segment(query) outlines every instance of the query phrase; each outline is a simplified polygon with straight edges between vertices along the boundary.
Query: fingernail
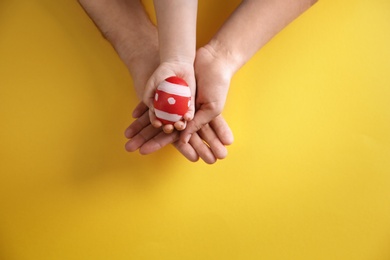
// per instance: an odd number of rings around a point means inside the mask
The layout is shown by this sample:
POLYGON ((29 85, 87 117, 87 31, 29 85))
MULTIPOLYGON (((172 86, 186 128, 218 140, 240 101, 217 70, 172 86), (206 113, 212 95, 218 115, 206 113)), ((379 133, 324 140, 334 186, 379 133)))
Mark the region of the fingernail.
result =
POLYGON ((132 129, 126 129, 125 133, 125 137, 129 138, 133 137, 133 133, 132 129))

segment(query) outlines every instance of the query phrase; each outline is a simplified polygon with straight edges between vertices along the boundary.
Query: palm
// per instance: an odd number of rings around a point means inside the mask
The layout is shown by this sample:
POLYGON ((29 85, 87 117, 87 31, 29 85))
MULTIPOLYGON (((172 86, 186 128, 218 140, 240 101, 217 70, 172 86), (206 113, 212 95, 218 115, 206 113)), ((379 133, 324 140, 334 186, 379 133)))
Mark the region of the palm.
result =
POLYGON ((221 114, 225 103, 230 83, 231 75, 230 71, 224 63, 223 61, 217 58, 205 47, 198 50, 194 66, 195 68, 195 74, 197 81, 196 111, 194 119, 188 123, 188 125, 184 132, 182 133, 181 138, 184 142, 188 142, 192 134, 199 130, 205 125, 221 114))

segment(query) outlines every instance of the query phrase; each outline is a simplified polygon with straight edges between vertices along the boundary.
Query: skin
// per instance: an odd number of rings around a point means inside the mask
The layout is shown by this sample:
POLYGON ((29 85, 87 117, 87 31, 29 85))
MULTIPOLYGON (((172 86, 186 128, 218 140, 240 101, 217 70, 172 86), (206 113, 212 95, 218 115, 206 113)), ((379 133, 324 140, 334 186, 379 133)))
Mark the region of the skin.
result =
MULTIPOLYGON (((139 0, 78 0, 81 5, 102 33, 105 38, 110 42, 118 54, 127 67, 132 77, 136 94, 139 99, 143 98, 145 85, 160 64, 157 30, 150 20, 139 0)), ((195 162, 200 158, 207 163, 215 163, 217 159, 221 159, 225 158, 227 154, 227 150, 225 146, 233 143, 233 136, 231 131, 224 119, 220 116, 217 117, 194 134, 188 143, 179 142, 179 132, 174 130, 171 134, 166 134, 160 129, 154 128, 151 124, 149 117, 148 108, 142 101, 134 110, 133 115, 136 119, 125 132, 125 136, 130 139, 125 146, 128 151, 135 151, 139 149, 141 154, 148 154, 158 150, 167 145, 172 143, 188 160, 195 162)))
POLYGON ((152 125, 157 128, 162 127, 165 133, 171 133, 174 127, 179 130, 184 130, 187 121, 191 120, 194 116, 195 111, 194 102, 192 102, 187 113, 183 117, 184 121, 179 121, 172 125, 171 124, 163 125, 156 117, 154 111, 153 102, 154 94, 158 85, 167 78, 171 76, 177 76, 184 79, 188 84, 191 91, 191 100, 195 100, 195 90, 196 86, 194 70, 194 64, 196 45, 196 27, 197 5, 197 0, 188 0, 184 1, 170 0, 155 0, 154 3, 156 13, 157 21, 160 60, 160 64, 146 84, 143 101, 149 108, 149 115, 152 125))
MULTIPOLYGON (((170 135, 165 135, 151 131, 146 131, 151 128, 150 121, 145 120, 147 109, 144 105, 139 105, 134 111, 133 115, 137 118, 126 131, 126 136, 132 139, 126 144, 132 149, 138 149, 145 154, 153 152, 171 142, 190 160, 194 159, 192 152, 196 152, 202 159, 209 163, 213 163, 218 158, 226 156, 220 148, 231 143, 233 139, 230 129, 221 116, 232 76, 259 50, 274 36, 288 24, 311 6, 317 0, 297 0, 293 1, 281 0, 244 0, 211 40, 204 46, 197 51, 194 65, 197 82, 196 112, 193 120, 189 121, 186 128, 180 135, 180 142, 176 141, 177 132, 173 132, 174 138, 170 135), (213 149, 210 145, 215 145, 210 138, 214 133, 219 139, 219 144, 213 149), (209 142, 207 147, 201 146, 201 141, 209 142), (191 150, 187 145, 191 145, 191 150)), ((117 20, 112 24, 117 24, 120 19, 116 13, 117 20)), ((129 69, 132 72, 130 64, 129 69)), ((122 43, 126 42, 125 38, 122 43)))
POLYGON ((189 122, 186 128, 181 135, 181 141, 185 143, 189 141, 192 134, 200 129, 214 118, 221 114, 224 107, 229 87, 230 80, 234 74, 238 70, 258 51, 273 37, 286 26, 316 2, 316 0, 244 0, 238 7, 207 45, 202 48, 198 51, 197 60, 195 65, 198 69, 196 74, 198 95, 196 101, 196 113, 193 120, 189 122))
MULTIPOLYGON (((196 112, 193 120, 189 121, 187 127, 181 134, 180 141, 185 144, 190 141, 193 134, 216 118, 220 117, 222 111, 224 107, 231 79, 236 72, 258 51, 273 37, 282 29, 316 2, 316 0, 296 0, 292 1, 282 0, 244 0, 214 36, 209 43, 202 47, 197 52, 195 62, 195 72, 197 84, 196 112)), ((146 141, 139 148, 149 150, 150 143, 146 141)), ((133 123, 137 124, 137 120, 133 123)), ((129 128, 133 128, 131 124, 129 128)), ((162 142, 159 138, 158 141, 162 142)))

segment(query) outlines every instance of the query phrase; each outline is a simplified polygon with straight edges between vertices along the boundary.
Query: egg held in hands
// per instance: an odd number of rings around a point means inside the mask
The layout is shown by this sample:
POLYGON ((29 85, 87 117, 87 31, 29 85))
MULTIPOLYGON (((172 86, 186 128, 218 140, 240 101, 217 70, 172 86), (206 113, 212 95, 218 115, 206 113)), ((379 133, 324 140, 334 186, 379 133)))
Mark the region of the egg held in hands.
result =
POLYGON ((173 124, 178 121, 180 121, 188 110, 190 105, 191 99, 191 92, 186 81, 176 76, 173 76, 166 79, 160 84, 159 84, 155 93, 154 102, 154 109, 156 117, 164 124, 173 124))

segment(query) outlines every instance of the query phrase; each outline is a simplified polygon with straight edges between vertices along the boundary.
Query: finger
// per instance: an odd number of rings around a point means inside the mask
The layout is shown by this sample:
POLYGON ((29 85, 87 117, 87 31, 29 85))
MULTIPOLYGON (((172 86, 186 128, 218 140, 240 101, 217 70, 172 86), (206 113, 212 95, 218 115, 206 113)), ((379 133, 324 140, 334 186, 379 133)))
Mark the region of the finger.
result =
POLYGON ((195 108, 194 101, 193 103, 194 98, 191 98, 191 101, 188 111, 183 115, 183 119, 186 121, 191 121, 194 117, 195 112, 195 108))
POLYGON ((193 134, 199 130, 206 124, 210 122, 217 115, 215 115, 209 110, 203 110, 201 109, 197 111, 193 120, 189 121, 186 128, 183 132, 180 138, 182 142, 187 143, 190 139, 193 134))
POLYGON ((189 121, 193 119, 195 114, 195 110, 196 90, 196 81, 193 77, 193 80, 189 80, 189 87, 191 92, 191 96, 190 103, 188 110, 183 116, 183 118, 185 121, 189 121))
POLYGON ((179 136, 179 132, 176 131, 170 134, 166 134, 160 130, 160 132, 152 138, 150 139, 146 142, 140 147, 140 153, 145 155, 153 153, 169 144, 173 143, 178 140, 179 136))
POLYGON ((150 125, 150 121, 149 119, 148 112, 145 112, 133 122, 130 125, 125 131, 125 137, 129 139, 133 137, 143 129, 149 125, 150 125))
POLYGON ((203 141, 196 132, 191 137, 189 143, 195 150, 202 160, 208 164, 212 164, 216 162, 216 159, 212 151, 211 150, 203 141))
POLYGON ((227 150, 223 143, 221 142, 216 134, 209 124, 207 124, 201 128, 198 132, 199 136, 208 144, 212 152, 217 159, 224 159, 227 155, 227 150))
POLYGON ((171 124, 164 124, 162 128, 164 133, 169 134, 173 132, 174 128, 175 127, 171 124))
POLYGON ((174 125, 175 129, 178 129, 176 130, 181 131, 185 129, 187 124, 186 121, 177 121, 179 122, 175 122, 174 125))
POLYGON ((125 144, 125 149, 130 152, 133 152, 140 148, 142 145, 151 139, 158 134, 162 130, 154 128, 152 125, 149 125, 143 129, 138 133, 131 139, 125 144))
POLYGON ((209 123, 211 127, 214 131, 218 137, 219 140, 225 145, 230 145, 233 143, 234 139, 233 133, 225 120, 222 116, 223 115, 219 115, 209 123))
POLYGON ((148 107, 142 102, 140 102, 133 111, 132 114, 133 118, 137 118, 143 115, 148 109, 148 107))
POLYGON ((162 126, 162 122, 159 120, 157 118, 155 114, 153 109, 149 109, 149 118, 152 125, 156 128, 160 128, 162 126))
POLYGON ((195 149, 188 143, 184 143, 177 141, 173 143, 173 144, 177 150, 189 160, 189 161, 194 162, 198 161, 199 160, 199 156, 195 149))

